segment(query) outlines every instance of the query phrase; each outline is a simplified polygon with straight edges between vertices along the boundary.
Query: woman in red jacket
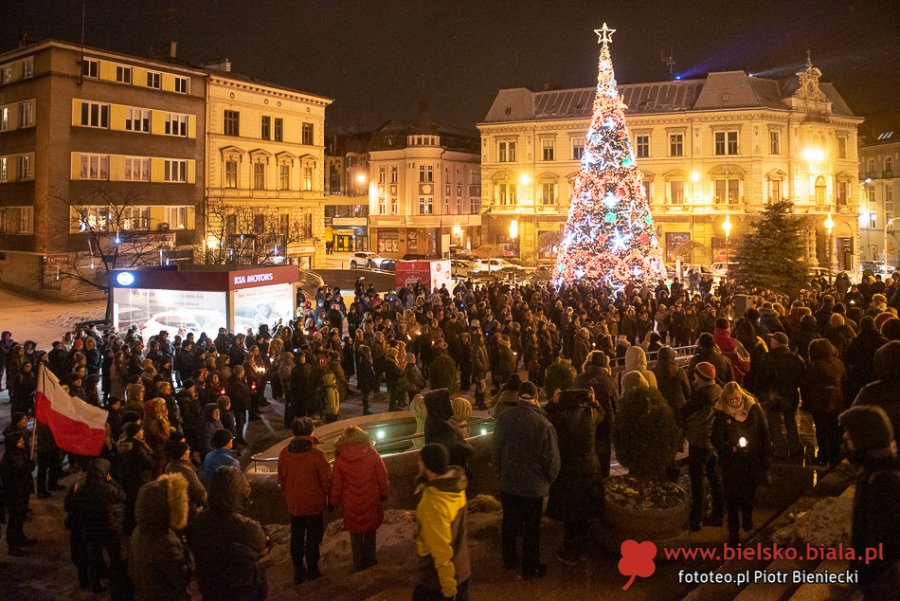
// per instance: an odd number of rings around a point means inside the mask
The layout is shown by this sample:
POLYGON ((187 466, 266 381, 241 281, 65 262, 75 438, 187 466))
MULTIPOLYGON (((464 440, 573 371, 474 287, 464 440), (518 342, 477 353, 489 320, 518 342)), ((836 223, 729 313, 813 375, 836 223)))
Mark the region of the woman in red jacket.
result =
POLYGON ((388 497, 389 491, 388 475, 384 462, 374 447, 372 440, 366 432, 356 425, 347 428, 335 444, 336 456, 334 461, 330 499, 333 506, 342 508, 344 528, 350 533, 354 564, 356 570, 363 570, 376 564, 375 554, 376 532, 383 520, 382 502, 388 497))

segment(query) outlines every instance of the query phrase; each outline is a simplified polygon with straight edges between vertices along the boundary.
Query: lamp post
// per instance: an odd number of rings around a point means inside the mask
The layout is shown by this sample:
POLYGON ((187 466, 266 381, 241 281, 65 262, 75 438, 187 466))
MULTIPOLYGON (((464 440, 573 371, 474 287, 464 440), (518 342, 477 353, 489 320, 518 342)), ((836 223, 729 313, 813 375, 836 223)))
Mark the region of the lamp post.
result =
POLYGON ((828 237, 828 254, 827 252, 828 260, 829 285, 832 282, 833 271, 832 273, 833 266, 832 251, 833 253, 832 235, 834 224, 831 213, 830 211, 824 223, 828 237))
POLYGON ((894 222, 900 220, 900 217, 895 217, 890 219, 886 219, 883 234, 883 272, 886 276, 888 272, 888 233, 890 225, 894 222))
POLYGON ((726 264, 730 262, 729 242, 730 232, 732 228, 732 224, 730 221, 730 215, 726 215, 725 219, 722 225, 722 229, 724 230, 726 241, 726 264))

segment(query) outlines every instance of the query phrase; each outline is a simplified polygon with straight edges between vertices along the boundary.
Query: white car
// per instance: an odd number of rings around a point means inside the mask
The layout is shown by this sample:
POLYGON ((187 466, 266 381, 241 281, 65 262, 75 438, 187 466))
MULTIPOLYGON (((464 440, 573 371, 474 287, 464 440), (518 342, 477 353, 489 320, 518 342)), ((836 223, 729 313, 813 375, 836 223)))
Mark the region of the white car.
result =
POLYGON ((714 277, 719 278, 726 277, 729 271, 733 269, 738 264, 733 262, 714 262, 710 267, 711 272, 714 277))
POLYGON ((463 259, 451 259, 451 272, 452 276, 465 278, 471 272, 480 266, 474 261, 463 259))
POLYGON ((504 269, 521 269, 520 267, 501 258, 492 258, 490 259, 478 259, 473 263, 475 264, 474 268, 470 270, 472 273, 491 272, 498 271, 504 269))
POLYGON ((385 259, 373 252, 356 252, 351 255, 350 264, 351 269, 363 269, 371 267, 378 268, 385 259))
POLYGON ((183 336, 191 331, 197 336, 204 332, 211 336, 215 335, 220 327, 226 327, 226 316, 217 310, 198 310, 174 311, 167 311, 154 314, 141 328, 141 335, 147 338, 151 336, 158 335, 160 331, 165 330, 169 332, 170 340, 176 335, 183 336))

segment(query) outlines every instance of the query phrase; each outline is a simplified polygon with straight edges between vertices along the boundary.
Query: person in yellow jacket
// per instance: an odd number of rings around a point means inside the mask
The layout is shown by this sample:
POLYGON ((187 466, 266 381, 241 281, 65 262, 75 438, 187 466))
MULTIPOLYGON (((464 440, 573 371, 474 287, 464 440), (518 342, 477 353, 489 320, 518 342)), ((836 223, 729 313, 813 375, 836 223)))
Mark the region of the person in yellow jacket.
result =
POLYGON ((419 561, 412 601, 469 601, 468 588, 471 570, 467 539, 467 518, 465 490, 467 486, 465 472, 461 467, 449 465, 449 453, 442 444, 427 444, 421 450, 419 460, 419 474, 421 483, 416 492, 419 497, 416 513, 416 545, 419 561))

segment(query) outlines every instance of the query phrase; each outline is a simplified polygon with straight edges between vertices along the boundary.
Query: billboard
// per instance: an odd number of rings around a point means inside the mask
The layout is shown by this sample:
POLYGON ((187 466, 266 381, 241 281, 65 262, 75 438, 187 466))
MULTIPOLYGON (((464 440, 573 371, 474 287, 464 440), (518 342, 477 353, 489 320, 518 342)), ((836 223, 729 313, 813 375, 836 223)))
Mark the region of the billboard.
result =
POLYGON ((294 296, 293 285, 285 283, 272 285, 234 290, 234 332, 245 332, 248 328, 256 331, 260 324, 273 324, 279 321, 286 324, 293 318, 294 296))
POLYGON ((451 265, 449 260, 421 260, 417 261, 397 261, 396 266, 396 287, 411 286, 418 282, 429 288, 429 292, 444 285, 449 289, 451 288, 451 265))
POLYGON ((126 330, 133 325, 137 325, 142 336, 146 337, 158 334, 163 330, 168 331, 171 337, 192 332, 196 335, 205 332, 214 339, 219 327, 227 327, 227 292, 149 289, 143 288, 112 288, 113 300, 113 326, 120 331, 126 330))

